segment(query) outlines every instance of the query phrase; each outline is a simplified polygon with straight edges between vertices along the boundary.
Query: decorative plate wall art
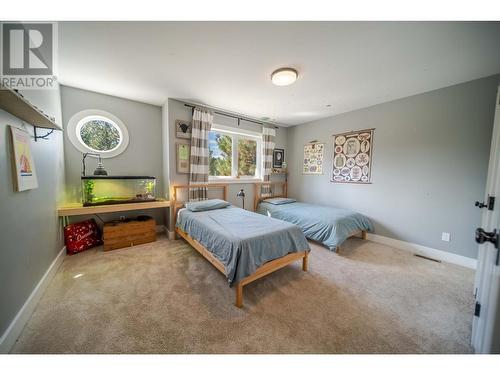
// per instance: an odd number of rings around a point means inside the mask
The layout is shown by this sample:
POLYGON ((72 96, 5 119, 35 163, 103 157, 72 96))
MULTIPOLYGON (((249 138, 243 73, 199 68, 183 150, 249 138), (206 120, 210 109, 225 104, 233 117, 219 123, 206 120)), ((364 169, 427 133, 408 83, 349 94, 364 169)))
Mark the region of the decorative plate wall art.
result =
POLYGON ((333 136, 333 168, 331 181, 338 183, 359 183, 366 184, 371 183, 371 158, 372 154, 374 129, 363 130, 339 134, 333 136))
POLYGON ((325 144, 323 143, 311 143, 304 146, 303 170, 303 174, 323 174, 323 163, 325 144))

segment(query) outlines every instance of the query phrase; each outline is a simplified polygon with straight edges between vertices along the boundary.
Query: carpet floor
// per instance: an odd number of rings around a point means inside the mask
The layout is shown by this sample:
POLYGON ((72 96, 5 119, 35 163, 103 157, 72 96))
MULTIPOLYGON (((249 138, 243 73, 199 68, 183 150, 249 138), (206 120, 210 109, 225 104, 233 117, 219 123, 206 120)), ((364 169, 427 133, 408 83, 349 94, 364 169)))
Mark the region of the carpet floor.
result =
POLYGON ((244 306, 241 310, 234 306, 234 290, 228 286, 224 276, 182 240, 172 241, 163 238, 154 243, 105 253, 99 248, 66 258, 48 288, 12 350, 13 353, 471 353, 470 340, 473 309, 473 271, 454 265, 429 261, 387 246, 359 239, 348 240, 341 256, 312 243, 309 272, 303 272, 298 262, 244 287, 244 306))

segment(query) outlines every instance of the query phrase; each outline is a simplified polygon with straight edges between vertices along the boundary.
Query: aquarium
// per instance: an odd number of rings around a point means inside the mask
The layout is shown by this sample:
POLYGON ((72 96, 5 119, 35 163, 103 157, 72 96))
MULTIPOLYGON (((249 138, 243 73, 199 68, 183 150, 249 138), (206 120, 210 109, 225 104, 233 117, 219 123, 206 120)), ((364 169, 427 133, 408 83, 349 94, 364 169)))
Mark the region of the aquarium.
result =
POLYGON ((133 203, 152 201, 156 200, 155 190, 156 186, 156 178, 148 176, 86 176, 81 178, 82 184, 82 196, 83 206, 92 206, 110 204, 133 203))

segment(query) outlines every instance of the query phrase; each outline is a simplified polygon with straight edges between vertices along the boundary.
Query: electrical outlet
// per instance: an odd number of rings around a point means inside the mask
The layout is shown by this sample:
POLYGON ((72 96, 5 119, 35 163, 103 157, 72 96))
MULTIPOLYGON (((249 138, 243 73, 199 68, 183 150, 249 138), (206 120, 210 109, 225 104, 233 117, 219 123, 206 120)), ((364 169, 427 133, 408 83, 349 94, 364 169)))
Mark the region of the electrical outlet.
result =
POLYGON ((450 233, 444 232, 442 232, 442 241, 449 242, 450 242, 450 233))

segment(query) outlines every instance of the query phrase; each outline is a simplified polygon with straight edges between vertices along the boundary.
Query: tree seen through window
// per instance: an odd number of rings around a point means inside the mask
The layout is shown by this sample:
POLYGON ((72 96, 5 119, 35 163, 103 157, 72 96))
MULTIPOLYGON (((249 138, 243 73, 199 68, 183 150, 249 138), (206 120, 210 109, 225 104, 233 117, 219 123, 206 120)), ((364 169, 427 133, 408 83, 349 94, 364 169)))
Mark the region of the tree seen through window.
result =
POLYGON ((122 139, 116 126, 106 121, 97 119, 86 122, 80 129, 80 135, 83 142, 90 148, 97 151, 108 151, 117 147, 122 139))
POLYGON ((240 177, 255 177, 257 170, 257 140, 241 135, 230 135, 214 130, 209 133, 209 176, 240 177), (233 167, 233 147, 237 148, 234 156, 238 159, 234 161, 236 163, 233 167))

